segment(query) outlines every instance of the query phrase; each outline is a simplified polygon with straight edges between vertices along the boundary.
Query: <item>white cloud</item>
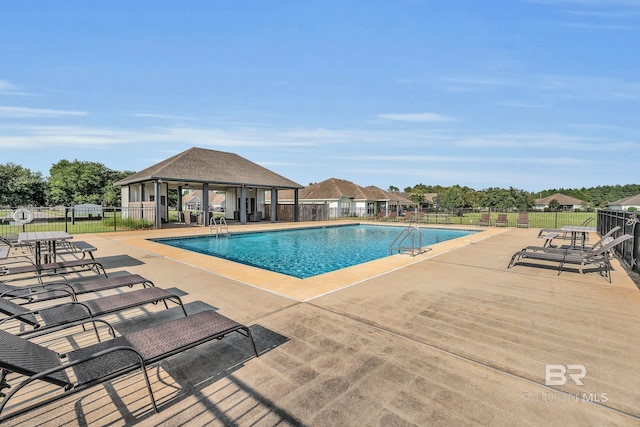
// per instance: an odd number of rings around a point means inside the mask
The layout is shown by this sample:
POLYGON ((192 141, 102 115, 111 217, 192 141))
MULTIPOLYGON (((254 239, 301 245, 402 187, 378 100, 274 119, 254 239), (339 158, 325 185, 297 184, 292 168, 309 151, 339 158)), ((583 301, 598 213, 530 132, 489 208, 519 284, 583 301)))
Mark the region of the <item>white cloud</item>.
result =
POLYGON ((197 120, 196 118, 188 116, 178 115, 165 114, 147 113, 132 113, 131 116, 144 118, 148 118, 162 120, 190 121, 197 120))
POLYGON ((444 115, 433 113, 426 112, 422 113, 395 114, 379 114, 378 117, 389 120, 408 122, 447 122, 454 121, 454 119, 450 117, 444 115))
POLYGON ((82 111, 56 110, 52 109, 40 109, 15 106, 0 106, 0 118, 48 118, 70 116, 87 116, 88 114, 82 111))
POLYGON ((12 92, 16 90, 16 86, 5 80, 0 80, 0 93, 12 92))

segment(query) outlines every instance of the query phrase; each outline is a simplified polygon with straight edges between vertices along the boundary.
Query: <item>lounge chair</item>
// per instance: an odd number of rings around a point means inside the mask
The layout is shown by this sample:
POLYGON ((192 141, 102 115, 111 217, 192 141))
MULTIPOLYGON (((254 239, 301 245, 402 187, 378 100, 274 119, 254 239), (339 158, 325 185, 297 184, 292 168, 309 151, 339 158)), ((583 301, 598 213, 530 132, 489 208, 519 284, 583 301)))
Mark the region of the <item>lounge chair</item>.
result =
MULTIPOLYGON (((547 238, 547 233, 557 233, 557 236, 554 238, 565 239, 570 239, 570 233, 565 230, 557 229, 550 229, 544 228, 539 231, 538 236, 540 238, 547 238)), ((587 226, 593 219, 593 217, 589 217, 581 223, 580 226, 587 226)))
POLYGON ((566 245, 562 247, 551 247, 546 245, 544 246, 528 246, 522 249, 522 251, 538 251, 551 252, 564 253, 565 251, 574 252, 585 252, 591 250, 596 250, 602 246, 614 240, 611 236, 621 228, 620 226, 616 226, 610 230, 604 235, 595 243, 591 247, 586 247, 566 245))
POLYGON ((32 246, 29 244, 19 243, 16 236, 0 236, 0 247, 3 251, 3 254, 6 250, 6 256, 0 256, 0 260, 1 259, 9 258, 17 256, 29 256, 33 255, 32 246))
POLYGON ((508 223, 507 214, 498 214, 498 216, 497 220, 494 221, 494 226, 499 227, 497 226, 507 227, 508 225, 508 223))
POLYGON ((7 262, 0 264, 0 277, 4 276, 25 274, 34 273, 37 277, 50 272, 66 273, 84 271, 94 271, 98 274, 103 274, 107 276, 105 269, 100 262, 93 259, 82 259, 49 263, 39 264, 27 259, 21 260, 7 262))
MULTIPOLYGON (((179 296, 175 295, 156 287, 150 287, 142 289, 88 300, 80 302, 73 301, 62 304, 31 310, 6 298, 0 298, 0 312, 8 316, 0 321, 0 326, 12 320, 16 320, 31 326, 35 329, 42 330, 54 328, 71 323, 94 318, 149 304, 163 302, 168 309, 167 301, 172 301, 181 307, 185 316, 188 316, 179 296)), ((31 331, 18 333, 22 335, 31 331)))
POLYGON ((518 214, 518 218, 516 223, 516 227, 519 228, 519 227, 526 228, 530 228, 530 223, 528 215, 528 212, 521 212, 518 214))
POLYGON ((491 224, 490 218, 490 214, 488 213, 483 213, 478 221, 478 225, 483 226, 490 226, 491 224))
POLYGON ((0 283, 0 297, 10 297, 14 300, 23 300, 27 302, 44 301, 70 296, 73 300, 77 300, 76 296, 79 295, 124 287, 132 287, 140 283, 144 288, 154 286, 153 282, 137 274, 126 274, 128 275, 118 276, 108 278, 101 276, 97 278, 75 283, 70 283, 61 275, 61 281, 28 286, 15 286, 4 283, 0 283))
POLYGON ((179 354, 194 347, 220 339, 233 332, 237 332, 250 339, 255 357, 259 356, 254 340, 248 327, 215 312, 209 310, 168 322, 66 353, 66 361, 57 353, 43 346, 0 330, 0 367, 5 372, 0 379, 0 389, 10 387, 9 380, 20 379, 19 375, 27 378, 12 386, 0 404, 0 422, 9 419, 98 384, 138 370, 143 374, 150 399, 155 412, 159 412, 147 373, 147 367, 169 357, 179 354), (23 388, 34 381, 42 381, 63 388, 56 396, 49 387, 40 388, 43 398, 39 400, 35 392, 29 396, 28 406, 17 406, 11 413, 3 414, 8 402, 23 388), (69 371, 73 372, 75 381, 70 379, 69 371))
POLYGON ((633 235, 625 234, 614 239, 606 244, 600 246, 596 249, 592 249, 587 251, 581 251, 566 249, 562 251, 542 251, 522 250, 515 253, 512 257, 508 267, 509 269, 516 264, 520 259, 546 261, 559 263, 558 268, 558 275, 560 274, 565 264, 576 264, 580 266, 580 271, 584 274, 584 268, 589 265, 597 266, 601 275, 611 282, 610 269, 611 271, 610 256, 610 250, 624 241, 633 238, 633 235))

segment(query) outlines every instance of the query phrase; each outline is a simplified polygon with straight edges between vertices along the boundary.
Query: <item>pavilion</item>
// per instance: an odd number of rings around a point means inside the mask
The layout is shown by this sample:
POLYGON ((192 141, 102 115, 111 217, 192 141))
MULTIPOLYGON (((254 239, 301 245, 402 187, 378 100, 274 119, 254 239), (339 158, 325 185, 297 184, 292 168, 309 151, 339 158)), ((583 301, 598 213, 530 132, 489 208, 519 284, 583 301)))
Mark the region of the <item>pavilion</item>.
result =
MULTIPOLYGON (((244 225, 248 221, 258 221, 268 216, 273 223, 276 219, 278 190, 293 190, 295 199, 294 221, 298 221, 298 192, 303 186, 244 158, 237 154, 194 147, 114 183, 121 187, 121 197, 124 216, 136 218, 141 217, 155 222, 157 228, 162 228, 162 222, 168 222, 168 196, 170 190, 177 190, 179 218, 183 214, 182 209, 182 198, 183 190, 190 189, 202 190, 202 207, 209 207, 209 191, 213 190, 226 193, 225 219, 235 219, 244 225), (270 212, 265 212, 265 194, 269 190, 271 199, 277 202, 270 205, 270 212)), ((203 224, 208 224, 211 213, 207 209, 203 209, 203 224)))

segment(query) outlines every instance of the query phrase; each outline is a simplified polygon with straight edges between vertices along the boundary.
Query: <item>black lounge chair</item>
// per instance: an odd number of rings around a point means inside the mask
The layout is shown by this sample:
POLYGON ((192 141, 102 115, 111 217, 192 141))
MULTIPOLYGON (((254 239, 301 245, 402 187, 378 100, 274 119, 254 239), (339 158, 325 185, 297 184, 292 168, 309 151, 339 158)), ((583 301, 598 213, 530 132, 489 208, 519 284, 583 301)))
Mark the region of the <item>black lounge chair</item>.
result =
POLYGON ((559 276, 565 264, 575 264, 580 266, 580 271, 584 273, 584 267, 591 265, 596 266, 601 274, 611 283, 610 269, 611 271, 610 256, 610 250, 624 241, 633 238, 633 235, 626 234, 618 237, 608 243, 597 248, 586 251, 582 251, 572 250, 568 248, 560 252, 540 251, 532 251, 524 250, 516 252, 512 257, 508 267, 509 269, 516 264, 521 259, 559 262, 558 271, 559 276))
POLYGON ((77 300, 76 296, 79 295, 124 287, 132 287, 140 283, 143 287, 153 287, 154 285, 151 281, 137 274, 128 274, 126 275, 106 278, 101 276, 97 278, 75 283, 70 283, 62 276, 60 276, 63 281, 29 286, 16 286, 4 283, 0 283, 0 297, 9 297, 14 300, 23 300, 27 302, 38 302, 71 296, 73 300, 77 300))
MULTIPOLYGON (((181 307, 185 316, 187 316, 186 310, 178 296, 156 287, 150 287, 142 289, 79 302, 74 301, 48 307, 30 310, 5 298, 0 298, 0 312, 8 316, 0 321, 0 326, 12 320, 16 320, 31 326, 35 329, 40 330, 55 328, 83 320, 93 319, 97 317, 153 303, 163 302, 168 309, 167 301, 172 301, 181 307)), ((25 331, 17 335, 23 335, 33 331, 25 331)))
POLYGON ((76 260, 64 261, 51 263, 37 264, 30 260, 26 261, 16 261, 0 264, 0 277, 4 276, 34 273, 37 277, 47 273, 54 272, 62 274, 83 271, 94 271, 98 274, 103 274, 108 276, 102 264, 94 259, 78 259, 76 260), (27 264, 25 265, 17 265, 19 264, 27 264))
POLYGON ((0 390, 11 387, 0 404, 0 422, 9 419, 98 384, 138 370, 143 374, 150 399, 155 412, 159 412, 153 393, 146 369, 150 365, 195 347, 221 338, 233 332, 238 332, 251 340, 254 354, 258 357, 258 352, 249 328, 213 311, 205 311, 145 329, 66 353, 66 362, 62 360, 61 355, 47 348, 25 339, 0 330, 0 366, 2 373, 0 380, 0 390), (62 387, 62 392, 50 397, 34 403, 36 396, 30 396, 30 402, 18 407, 9 414, 3 414, 9 400, 23 388, 34 381, 42 381, 62 387), (12 373, 28 377, 19 383, 10 387, 7 377, 12 373), (76 381, 72 381, 66 372, 73 372, 76 381))

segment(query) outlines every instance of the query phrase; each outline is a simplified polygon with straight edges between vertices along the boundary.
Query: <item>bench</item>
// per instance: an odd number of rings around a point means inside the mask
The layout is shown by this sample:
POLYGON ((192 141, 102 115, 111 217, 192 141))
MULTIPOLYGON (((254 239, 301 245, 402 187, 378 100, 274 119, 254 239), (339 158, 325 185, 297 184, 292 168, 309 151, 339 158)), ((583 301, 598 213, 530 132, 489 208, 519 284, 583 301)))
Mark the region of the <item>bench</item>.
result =
POLYGON ((95 260, 93 253, 93 252, 97 250, 98 249, 94 246, 84 241, 73 241, 71 242, 74 247, 76 251, 82 252, 83 256, 83 260, 87 253, 88 254, 90 255, 91 259, 95 260))
POLYGON ((0 248, 0 259, 6 259, 8 258, 11 247, 9 246, 3 246, 1 247, 0 248))

